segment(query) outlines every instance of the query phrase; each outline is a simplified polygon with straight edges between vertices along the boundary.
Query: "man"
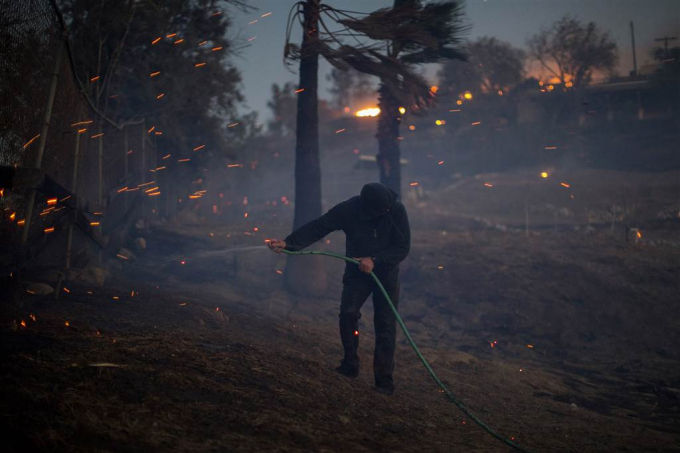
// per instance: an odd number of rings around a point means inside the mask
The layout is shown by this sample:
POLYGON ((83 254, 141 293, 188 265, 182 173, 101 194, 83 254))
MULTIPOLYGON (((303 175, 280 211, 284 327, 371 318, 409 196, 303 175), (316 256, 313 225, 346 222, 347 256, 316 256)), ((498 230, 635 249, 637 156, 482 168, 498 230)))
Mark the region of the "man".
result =
POLYGON ((396 325, 396 319, 387 301, 370 275, 374 271, 397 308, 399 293, 399 263, 408 255, 410 247, 410 229, 405 207, 397 199, 396 193, 380 183, 368 183, 362 189, 360 195, 339 203, 322 216, 302 226, 283 240, 271 239, 268 247, 277 252, 284 250, 296 251, 305 248, 333 231, 342 230, 346 233, 346 255, 359 261, 359 265, 347 262, 344 274, 339 321, 340 335, 344 350, 344 357, 337 371, 348 377, 356 377, 359 371, 358 342, 358 323, 361 307, 369 295, 373 293, 375 341, 374 362, 375 390, 390 396, 394 391, 393 377, 396 325))

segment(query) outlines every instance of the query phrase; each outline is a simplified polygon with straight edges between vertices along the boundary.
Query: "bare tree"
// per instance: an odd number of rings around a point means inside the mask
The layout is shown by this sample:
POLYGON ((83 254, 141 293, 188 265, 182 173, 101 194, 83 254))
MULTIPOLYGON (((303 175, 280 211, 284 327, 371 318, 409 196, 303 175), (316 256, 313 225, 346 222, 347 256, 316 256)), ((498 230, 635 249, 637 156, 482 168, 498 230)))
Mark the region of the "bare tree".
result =
POLYGON ((528 40, 528 45, 531 57, 537 61, 547 72, 556 77, 563 83, 570 82, 576 87, 588 84, 591 80, 594 71, 612 71, 617 62, 617 46, 606 31, 601 31, 594 22, 583 24, 575 18, 565 16, 557 21, 547 29, 543 29, 528 40))

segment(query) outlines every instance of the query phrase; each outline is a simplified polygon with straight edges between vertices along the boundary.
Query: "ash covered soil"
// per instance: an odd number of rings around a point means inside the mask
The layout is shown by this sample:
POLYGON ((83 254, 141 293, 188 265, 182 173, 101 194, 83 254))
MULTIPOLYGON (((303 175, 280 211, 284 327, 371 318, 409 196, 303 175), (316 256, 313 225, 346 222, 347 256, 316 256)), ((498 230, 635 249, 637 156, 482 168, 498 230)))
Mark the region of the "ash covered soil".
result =
MULTIPOLYGON (((257 236, 241 234, 247 225, 157 225, 148 239, 149 248, 134 261, 113 266, 103 287, 82 281, 70 283, 61 297, 24 295, 20 306, 2 303, 0 407, 2 411, 5 451, 509 451, 444 398, 399 332, 395 378, 396 393, 389 398, 372 390, 372 324, 370 299, 364 307, 361 330, 362 374, 354 381, 333 372, 342 354, 336 326, 343 263, 328 260, 324 265, 328 288, 319 298, 294 296, 281 289, 286 258, 261 250, 218 253, 236 245, 260 245, 264 237, 283 236, 290 219, 278 216, 257 236)), ((484 174, 422 197, 406 198, 413 229, 412 253, 403 264, 401 313, 413 336, 439 376, 470 409, 499 432, 532 451, 680 451, 680 370, 677 346, 680 336, 680 244, 678 219, 657 215, 678 204, 675 181, 650 176, 617 218, 617 195, 603 196, 599 208, 591 198, 582 205, 554 202, 555 195, 550 208, 535 192, 528 197, 521 179, 484 174), (489 196, 484 182, 505 188, 487 211, 475 200, 489 196), (642 231, 642 238, 630 235, 632 225, 642 231)), ((323 248, 342 250, 342 235, 333 234, 323 248)), ((601 174, 585 175, 594 187, 601 174)))

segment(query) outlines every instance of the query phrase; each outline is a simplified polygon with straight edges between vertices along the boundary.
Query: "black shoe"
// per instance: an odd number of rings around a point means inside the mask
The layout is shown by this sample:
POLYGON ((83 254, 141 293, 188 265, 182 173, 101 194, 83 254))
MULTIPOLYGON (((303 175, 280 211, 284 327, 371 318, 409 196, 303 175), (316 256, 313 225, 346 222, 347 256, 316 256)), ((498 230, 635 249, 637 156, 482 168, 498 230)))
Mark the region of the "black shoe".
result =
POLYGON ((345 362, 342 362, 341 365, 334 369, 337 371, 337 372, 347 377, 354 378, 358 377, 359 371, 359 367, 346 364, 345 362))
POLYGON ((393 395, 394 391, 394 387, 393 385, 389 385, 381 386, 376 385, 374 388, 376 391, 382 394, 390 396, 393 395))

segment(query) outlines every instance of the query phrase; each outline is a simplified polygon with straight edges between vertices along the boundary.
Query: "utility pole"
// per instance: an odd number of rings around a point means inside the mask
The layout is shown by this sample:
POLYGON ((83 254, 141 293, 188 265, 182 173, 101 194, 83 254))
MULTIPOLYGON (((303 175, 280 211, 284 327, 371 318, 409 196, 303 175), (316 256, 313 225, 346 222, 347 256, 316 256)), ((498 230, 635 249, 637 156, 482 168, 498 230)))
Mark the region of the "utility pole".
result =
POLYGON ((632 19, 630 22, 631 41, 632 45, 633 66, 633 70, 631 75, 636 78, 638 72, 637 68, 636 51, 635 42, 634 25, 632 19))
POLYGON ((664 59, 668 59, 668 42, 671 41, 678 39, 674 36, 671 37, 667 36, 663 36, 665 37, 655 39, 656 42, 660 42, 663 41, 664 43, 664 59))

